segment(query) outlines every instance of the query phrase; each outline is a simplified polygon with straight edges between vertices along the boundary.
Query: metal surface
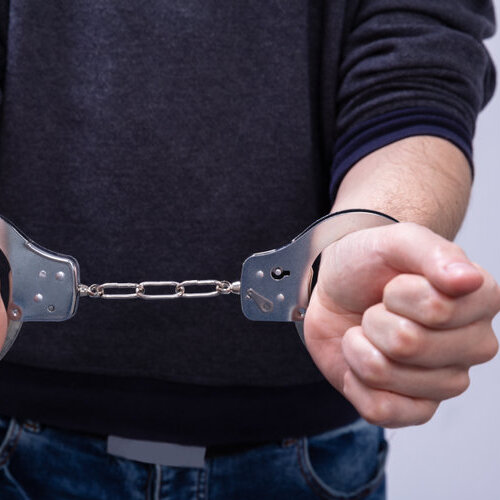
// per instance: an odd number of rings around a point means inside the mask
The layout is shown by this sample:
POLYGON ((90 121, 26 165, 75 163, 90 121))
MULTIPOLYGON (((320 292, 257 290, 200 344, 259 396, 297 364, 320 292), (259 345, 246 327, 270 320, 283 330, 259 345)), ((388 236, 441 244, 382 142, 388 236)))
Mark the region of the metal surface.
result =
POLYGON ((241 305, 244 315, 251 320, 262 321, 295 322, 300 335, 303 340, 302 324, 309 301, 311 280, 313 276, 312 265, 321 252, 328 246, 346 235, 355 231, 394 223, 398 221, 381 213, 363 210, 354 210, 330 214, 318 220, 288 244, 278 249, 254 254, 243 262, 241 281, 241 305))
POLYGON ((78 291, 80 295, 95 298, 121 300, 125 299, 166 300, 182 298, 209 298, 221 295, 234 294, 239 294, 240 290, 240 282, 234 282, 214 280, 186 280, 181 282, 173 281, 146 281, 139 283, 104 283, 99 285, 95 284, 89 286, 81 284, 78 285, 78 291), (146 293, 146 288, 165 288, 172 287, 173 291, 167 294, 163 293, 146 293), (190 287, 212 287, 212 290, 203 292, 187 292, 185 289, 190 287), (122 290, 125 289, 134 290, 129 293, 106 292, 106 290, 122 290))
POLYGON ((36 321, 62 321, 72 317, 76 310, 78 298, 77 287, 79 271, 77 261, 73 258, 45 250, 27 238, 8 221, 0 216, 0 247, 10 266, 9 280, 10 286, 7 311, 8 325, 6 341, 0 352, 0 359, 5 355, 12 345, 16 338, 23 322, 36 321))

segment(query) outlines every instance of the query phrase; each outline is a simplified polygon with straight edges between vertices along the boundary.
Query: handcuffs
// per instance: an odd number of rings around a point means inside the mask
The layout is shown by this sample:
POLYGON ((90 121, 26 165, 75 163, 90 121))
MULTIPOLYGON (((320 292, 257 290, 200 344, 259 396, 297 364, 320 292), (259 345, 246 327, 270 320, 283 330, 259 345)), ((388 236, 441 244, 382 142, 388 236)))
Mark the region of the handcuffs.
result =
POLYGON ((83 285, 80 281, 78 262, 75 258, 44 249, 28 238, 4 217, 0 216, 0 292, 7 314, 8 323, 6 340, 0 352, 1 360, 16 340, 23 322, 52 321, 62 321, 70 319, 77 311, 79 298, 84 296, 107 299, 132 299, 159 300, 166 299, 211 297, 233 293, 240 294, 242 312, 249 320, 260 321, 294 322, 303 342, 303 322, 310 298, 313 273, 312 266, 315 260, 326 247, 348 234, 363 229, 391 224, 397 221, 389 216, 371 210, 348 210, 327 215, 317 220, 289 243, 280 248, 253 254, 243 262, 240 281, 233 282, 213 280, 163 281, 147 281, 140 283, 105 283, 101 285, 83 285), (188 293, 189 287, 202 287, 215 286, 212 292, 188 293), (170 288, 172 293, 147 293, 148 290, 163 291, 170 288))

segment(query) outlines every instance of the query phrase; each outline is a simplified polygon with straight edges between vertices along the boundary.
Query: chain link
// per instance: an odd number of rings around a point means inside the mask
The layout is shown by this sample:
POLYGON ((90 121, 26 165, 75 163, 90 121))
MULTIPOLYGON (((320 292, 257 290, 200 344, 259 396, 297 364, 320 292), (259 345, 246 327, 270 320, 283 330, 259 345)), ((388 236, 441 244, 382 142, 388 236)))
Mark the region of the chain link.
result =
POLYGON ((172 281, 146 281, 139 283, 113 283, 93 284, 89 286, 82 284, 78 284, 78 292, 81 297, 87 296, 92 298, 111 299, 134 299, 139 298, 145 300, 165 300, 183 298, 206 298, 215 297, 221 295, 236 294, 240 294, 240 281, 233 282, 214 280, 187 280, 182 282, 172 281), (147 290, 156 287, 172 287, 172 293, 147 293, 147 290), (185 289, 202 286, 207 287, 213 287, 213 290, 206 292, 189 292, 185 289), (128 290, 128 293, 116 293, 116 290, 124 291, 128 290), (109 290, 115 290, 115 292, 109 292, 109 290))

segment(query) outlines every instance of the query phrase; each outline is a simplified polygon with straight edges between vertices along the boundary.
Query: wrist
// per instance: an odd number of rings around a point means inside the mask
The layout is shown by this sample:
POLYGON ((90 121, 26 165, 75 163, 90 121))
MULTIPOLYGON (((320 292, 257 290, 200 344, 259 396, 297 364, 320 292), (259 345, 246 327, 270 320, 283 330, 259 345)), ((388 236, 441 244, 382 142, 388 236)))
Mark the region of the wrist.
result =
POLYGON ((332 210, 337 211, 361 207, 385 213, 401 221, 413 222, 423 225, 448 238, 452 238, 458 230, 466 209, 470 193, 471 173, 468 160, 460 149, 444 139, 428 136, 416 136, 400 140, 373 152, 356 163, 346 175, 340 185, 332 210))

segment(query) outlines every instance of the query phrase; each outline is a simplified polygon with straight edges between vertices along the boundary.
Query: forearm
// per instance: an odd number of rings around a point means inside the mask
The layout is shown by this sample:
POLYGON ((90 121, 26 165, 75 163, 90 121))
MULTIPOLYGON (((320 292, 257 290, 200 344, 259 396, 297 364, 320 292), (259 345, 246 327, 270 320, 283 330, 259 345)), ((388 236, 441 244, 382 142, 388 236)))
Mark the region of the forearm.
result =
POLYGON ((471 175, 468 161, 458 148, 446 140, 429 136, 413 136, 399 141, 384 147, 370 154, 354 165, 341 182, 332 210, 337 211, 355 208, 362 208, 380 211, 392 216, 400 221, 413 222, 423 225, 451 240, 458 231, 466 210, 470 193, 471 175))
POLYGON ((349 14, 336 95, 335 128, 328 136, 335 139, 332 151, 331 193, 336 192, 339 181, 347 171, 335 201, 334 210, 363 207, 387 212, 399 220, 419 223, 448 238, 456 234, 466 209, 470 187, 470 175, 468 163, 461 151, 469 155, 477 114, 490 98, 494 89, 495 69, 482 41, 494 32, 493 1, 456 0, 353 0, 349 5, 349 14))

